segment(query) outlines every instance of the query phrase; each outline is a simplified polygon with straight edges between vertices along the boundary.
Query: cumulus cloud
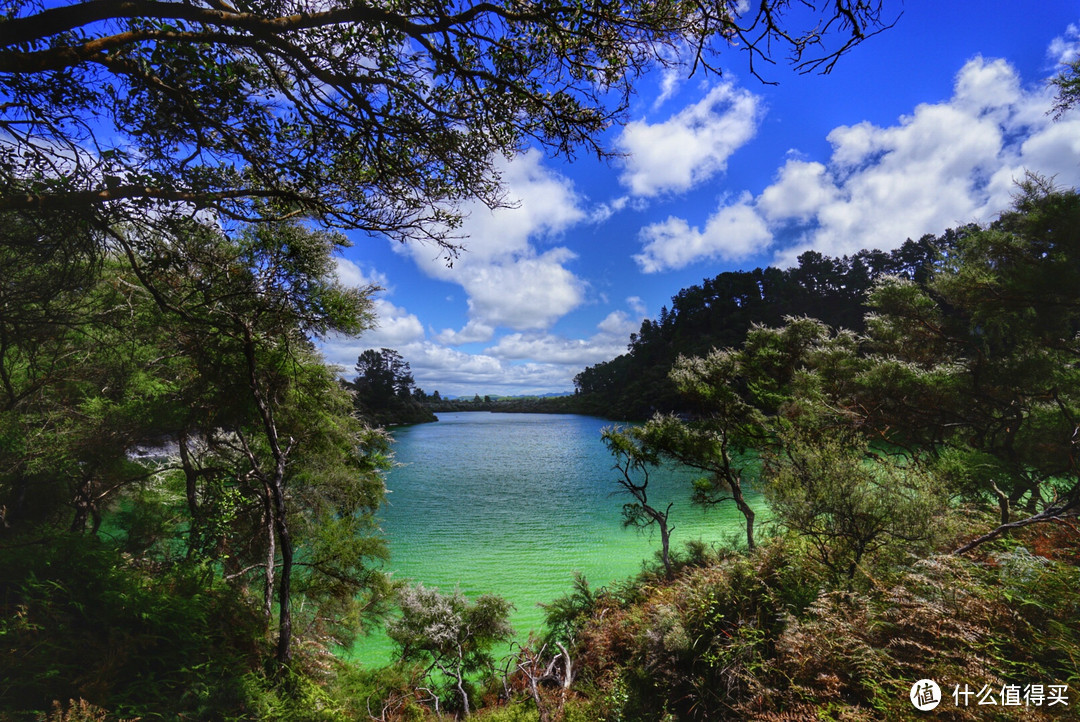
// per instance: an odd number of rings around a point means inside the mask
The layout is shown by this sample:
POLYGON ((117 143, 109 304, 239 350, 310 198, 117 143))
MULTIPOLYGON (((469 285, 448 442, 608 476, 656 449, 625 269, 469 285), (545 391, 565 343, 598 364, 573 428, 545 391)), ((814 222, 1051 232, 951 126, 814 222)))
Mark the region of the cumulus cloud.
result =
POLYGON ((1048 47, 1047 55, 1055 66, 1068 64, 1080 57, 1080 25, 1070 24, 1063 35, 1055 38, 1048 47))
POLYGON ((806 204, 786 214, 781 206, 766 204, 766 199, 785 178, 764 191, 759 202, 773 223, 809 222, 803 242, 782 251, 777 259, 789 263, 803 250, 812 248, 834 255, 854 252, 865 247, 893 248, 905 240, 971 221, 986 221, 1009 206, 1016 182, 1028 170, 1055 176, 1069 185, 1080 181, 1077 163, 1080 122, 1074 115, 1055 124, 1045 113, 1051 103, 1046 88, 1024 89, 1014 68, 1004 61, 977 57, 965 64, 956 77, 952 99, 943 103, 922 105, 890 127, 880 128, 868 124, 837 128, 828 137, 834 151, 827 170, 819 174, 817 204, 806 204))
MULTIPOLYGON (((429 248, 416 245, 402 247, 429 276, 461 285, 468 297, 469 321, 461 330, 443 330, 438 337, 446 343, 457 344, 489 340, 497 327, 524 330, 545 328, 583 302, 585 283, 565 266, 576 256, 564 247, 543 248, 538 246, 553 243, 567 228, 590 219, 583 202, 568 179, 544 166, 540 152, 530 151, 510 161, 502 163, 500 169, 510 207, 491 209, 475 203, 463 209, 467 215, 460 233, 466 236, 465 250, 450 268, 429 248)), ((604 212, 613 212, 624 205, 626 201, 617 201, 604 212)))
POLYGON ((679 268, 705 258, 737 258, 763 248, 774 238, 794 239, 776 252, 776 263, 791 264, 802 251, 812 248, 830 255, 848 254, 869 247, 892 249, 907 240, 971 221, 987 221, 1010 204, 1016 181, 1028 170, 1053 176, 1063 185, 1080 185, 1080 117, 1074 112, 1056 123, 1045 114, 1052 101, 1045 86, 1025 90, 1014 68, 1005 61, 975 57, 956 76, 953 95, 947 102, 921 105, 889 127, 880 127, 866 122, 836 128, 827 136, 833 151, 827 163, 790 159, 778 171, 774 181, 754 199, 745 194, 733 203, 721 204, 701 231, 679 217, 641 229, 642 252, 634 257, 644 272, 679 268))
POLYGON ((767 188, 757 200, 757 210, 769 221, 776 222, 790 219, 802 222, 809 221, 821 207, 835 200, 839 192, 832 180, 825 166, 821 163, 789 160, 780 171, 776 182, 767 188))
POLYGON ((645 315, 634 310, 633 316, 621 310, 612 311, 597 326, 597 333, 586 339, 572 339, 548 333, 510 334, 501 338, 498 343, 487 349, 486 353, 501 359, 512 360, 531 359, 542 363, 571 365, 577 369, 613 358, 625 352, 628 336, 639 328, 645 315))
POLYGON ((681 192, 724 171, 729 157, 755 135, 761 112, 761 101, 748 91, 738 88, 732 83, 724 83, 715 87, 698 103, 688 106, 664 122, 652 124, 639 120, 627 124, 616 141, 617 148, 628 156, 620 180, 633 196, 650 197, 669 192, 681 192))
POLYGON ((442 330, 435 336, 435 340, 442 344, 452 346, 489 341, 494 335, 495 327, 471 319, 461 330, 447 329, 442 330))
MULTIPOLYGON (((499 320, 499 324, 534 323, 528 331, 507 334, 482 353, 468 353, 452 346, 493 340, 497 329, 473 318, 461 330, 445 330, 429 340, 418 318, 385 298, 386 290, 378 292, 374 300, 377 326, 357 338, 331 337, 320 344, 327 362, 342 367, 348 378, 359 354, 370 348, 395 348, 410 365, 417 385, 429 392, 436 390, 445 395, 546 393, 555 390, 571 391, 574 377, 583 366, 607 360, 625 351, 627 337, 640 326, 646 310, 639 296, 626 298, 626 310, 614 310, 597 324, 595 333, 584 339, 567 338, 547 332, 526 305, 549 301, 551 295, 531 296, 524 289, 516 298, 520 308, 510 304, 498 309, 482 309, 479 314, 499 320)), ((567 259, 566 250, 557 248, 537 256, 538 264, 522 263, 496 267, 512 277, 492 281, 492 289, 509 285, 520 287, 559 285, 559 279, 546 275, 567 259)), ((342 283, 362 288, 391 286, 385 274, 345 259, 338 259, 337 276, 342 283)), ((489 297, 470 297, 471 304, 500 303, 496 293, 489 297)), ((554 315, 561 312, 557 306, 539 313, 554 315)), ((494 266, 479 267, 489 274, 494 266)))
POLYGON ((430 393, 437 390, 443 395, 504 394, 546 393, 555 390, 571 391, 573 387, 573 378, 580 369, 566 364, 532 362, 522 363, 494 356, 489 353, 471 354, 427 341, 400 349, 403 356, 410 364, 417 385, 430 393))
POLYGON ((599 224, 608 220, 616 213, 623 210, 628 204, 630 200, 629 196, 621 196, 606 203, 600 203, 591 210, 589 214, 589 221, 595 224, 599 224))
POLYGON ((751 204, 753 198, 745 192, 734 204, 722 206, 708 219, 703 229, 692 227, 682 218, 670 217, 662 222, 646 226, 640 233, 642 252, 633 256, 640 269, 646 273, 682 268, 693 262, 704 259, 716 259, 733 260, 747 257, 769 246, 772 241, 772 235, 766 224, 751 204))
POLYGON ((342 257, 335 258, 336 265, 335 274, 339 282, 345 286, 363 289, 375 286, 385 289, 389 287, 389 282, 386 276, 373 269, 366 270, 356 263, 342 257))
POLYGON ((322 346, 324 355, 330 363, 350 368, 363 350, 371 348, 395 348, 423 340, 425 336, 424 328, 418 317, 386 299, 385 295, 390 287, 387 277, 374 269, 366 269, 347 259, 338 257, 336 261, 336 276, 343 285, 364 289, 375 287, 382 289, 373 297, 374 326, 357 338, 334 336, 326 340, 322 346))

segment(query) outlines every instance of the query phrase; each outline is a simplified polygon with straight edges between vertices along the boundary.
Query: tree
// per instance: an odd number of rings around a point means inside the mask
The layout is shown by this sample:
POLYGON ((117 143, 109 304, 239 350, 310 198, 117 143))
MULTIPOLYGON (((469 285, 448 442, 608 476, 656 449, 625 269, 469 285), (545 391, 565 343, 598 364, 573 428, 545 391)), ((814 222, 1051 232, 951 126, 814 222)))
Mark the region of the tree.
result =
POLYGON ((433 238, 452 254, 457 201, 475 197, 493 206, 503 202, 494 162, 532 143, 569 156, 582 145, 603 156, 598 134, 625 114, 634 80, 649 67, 687 60, 695 68, 709 68, 717 50, 731 42, 747 52, 752 70, 782 46, 800 71, 828 71, 842 54, 885 27, 879 2, 823 2, 803 31, 782 23, 786 0, 769 0, 743 14, 726 2, 495 2, 463 7, 441 1, 420 6, 338 0, 310 3, 136 0, 100 0, 45 8, 32 0, 8 3, 0 30, 0 87, 6 101, 0 112, 0 211, 77 212, 104 227, 121 219, 142 226, 207 208, 223 219, 254 221, 305 214, 336 225, 404 238, 433 238))
POLYGON ((407 398, 413 394, 414 381, 409 364, 393 349, 383 348, 378 351, 369 349, 361 353, 355 366, 356 376, 353 385, 364 398, 366 402, 376 406, 387 406, 396 398, 407 398))
POLYGON ((916 544, 927 542, 940 515, 947 506, 927 472, 914 464, 900 465, 888 457, 871 453, 865 442, 848 432, 817 432, 801 429, 785 434, 782 448, 769 456, 765 466, 763 486, 777 523, 808 540, 814 556, 838 578, 852 580, 868 558, 902 541, 905 553, 913 553, 916 544))
MULTIPOLYGON (((356 333, 370 322, 366 294, 339 286, 332 273, 336 237, 287 222, 252 227, 234 238, 195 222, 167 239, 140 238, 143 248, 153 248, 153 265, 109 256, 86 277, 86 286, 51 301, 50 320, 71 319, 59 326, 36 322, 20 329, 40 305, 34 294, 0 313, 0 335, 8 340, 0 356, 0 375, 7 380, 7 407, 0 424, 6 442, 0 452, 0 500, 9 534, 28 534, 37 526, 64 523, 72 533, 96 534, 103 510, 121 496, 135 505, 125 544, 141 558, 171 563, 210 564, 241 588, 262 574, 264 619, 271 627, 273 603, 277 599, 277 660, 285 666, 292 657, 293 582, 300 579, 312 613, 328 605, 345 612, 358 596, 378 595, 380 582, 366 560, 383 555, 372 517, 385 492, 380 473, 388 463, 387 440, 351 416, 351 403, 312 346, 311 337, 333 332, 356 333), (159 446, 172 442, 178 457, 168 463, 131 457, 140 445, 159 446), (156 509, 163 510, 155 529, 148 528, 156 509), (183 559, 176 559, 176 547, 187 549, 183 559)), ((343 633, 343 627, 318 623, 329 634, 343 633)))
POLYGON ((940 257, 925 287, 892 278, 881 282, 870 297, 875 313, 868 318, 869 362, 843 403, 857 412, 863 427, 915 452, 926 454, 954 470, 959 489, 975 502, 988 497, 998 499, 1002 532, 1018 525, 1074 515, 1080 506, 1080 489, 1074 447, 1080 416, 1080 377, 1077 372, 1077 333, 1080 328, 1080 198, 1076 192, 1060 192, 1044 179, 1030 176, 1022 185, 1015 206, 988 227, 966 227, 940 257), (1028 522, 1011 521, 1012 509, 1023 504, 1028 522))
POLYGON ((628 354, 586 369, 574 379, 577 394, 587 396, 579 401, 591 412, 618 418, 646 419, 658 412, 689 412, 693 408, 668 375, 678 356, 705 358, 713 349, 735 348, 741 345, 754 326, 780 327, 788 317, 806 316, 818 319, 833 328, 863 332, 866 295, 880 276, 891 275, 925 282, 929 264, 936 258, 939 248, 947 247, 954 239, 948 231, 941 237, 927 236, 916 241, 909 240, 893 252, 861 251, 849 257, 831 258, 809 251, 799 256, 799 266, 787 269, 771 268, 725 272, 678 292, 672 299, 671 310, 662 309, 659 323, 645 319, 638 334, 632 334, 628 354))
POLYGON ((422 661, 428 664, 424 674, 429 675, 436 669, 452 681, 460 698, 465 716, 470 715, 469 682, 468 677, 477 673, 493 674, 494 662, 489 650, 496 644, 509 642, 515 633, 507 620, 513 605, 496 595, 485 594, 470 603, 459 590, 446 595, 418 584, 404 587, 397 593, 401 617, 387 623, 387 634, 399 647, 401 661, 422 661))
POLYGON ((434 421, 435 417, 423 404, 426 396, 422 390, 416 388, 409 363, 394 349, 383 348, 379 350, 369 349, 361 353, 355 366, 356 376, 351 384, 346 384, 355 392, 354 401, 357 412, 371 423, 379 426, 434 421))
POLYGON ((1055 103, 1053 109, 1055 119, 1059 119, 1080 101, 1080 57, 1066 64, 1063 70, 1049 82, 1056 88, 1055 103))
MULTIPOLYGON (((382 498, 382 480, 361 456, 365 439, 361 426, 348 419, 348 407, 341 407, 336 383, 313 351, 310 337, 332 333, 355 334, 370 323, 369 302, 362 292, 342 287, 333 277, 332 251, 339 242, 332 234, 311 231, 295 223, 284 222, 253 227, 234 240, 195 223, 188 233, 157 248, 157 264, 143 271, 143 281, 149 289, 169 289, 169 297, 159 290, 157 301, 166 307, 184 330, 185 351, 201 369, 214 369, 219 376, 210 382, 211 406, 205 411, 217 415, 216 424, 201 433, 231 432, 224 445, 241 465, 237 475, 251 483, 262 500, 262 517, 265 528, 265 595, 268 612, 270 596, 276 591, 278 632, 276 658, 284 666, 292 657, 292 580, 296 560, 294 530, 305 510, 316 514, 319 505, 329 505, 324 521, 345 510, 356 532, 372 522, 361 511, 373 512, 382 498), (297 489, 299 478, 308 483, 297 489)), ((347 567, 359 561, 351 556, 341 561, 347 567)))
POLYGON ((660 462, 658 454, 644 443, 640 427, 619 428, 609 427, 602 431, 601 438, 616 461, 612 468, 619 473, 614 482, 626 493, 632 496, 634 500, 623 505, 624 526, 643 530, 654 525, 659 529, 661 538, 661 558, 667 578, 672 578, 673 570, 670 559, 670 535, 674 528, 668 524, 672 503, 668 504, 663 510, 650 504, 648 500, 649 469, 658 466, 660 462))

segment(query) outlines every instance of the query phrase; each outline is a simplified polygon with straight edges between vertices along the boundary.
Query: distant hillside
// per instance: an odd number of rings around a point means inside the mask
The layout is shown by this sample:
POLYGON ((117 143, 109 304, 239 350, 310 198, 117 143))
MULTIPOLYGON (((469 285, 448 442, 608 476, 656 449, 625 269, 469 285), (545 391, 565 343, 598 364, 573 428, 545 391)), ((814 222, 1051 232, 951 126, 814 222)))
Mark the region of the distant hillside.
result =
POLYGON ((942 249, 952 245, 961 228, 938 237, 927 235, 917 241, 909 240, 895 251, 863 250, 849 257, 831 258, 810 250, 800 256, 796 267, 788 269, 769 268, 727 272, 680 291, 672 299, 671 308, 663 307, 657 320, 644 320, 639 332, 630 336, 628 353, 587 368, 575 377, 576 395, 568 405, 575 412, 620 419, 645 419, 657 411, 680 411, 680 401, 667 375, 678 356, 704 355, 713 349, 738 346, 752 325, 780 326, 786 316, 807 316, 819 319, 833 327, 862 331, 866 294, 877 278, 893 274, 920 282, 925 281, 928 267, 942 249))

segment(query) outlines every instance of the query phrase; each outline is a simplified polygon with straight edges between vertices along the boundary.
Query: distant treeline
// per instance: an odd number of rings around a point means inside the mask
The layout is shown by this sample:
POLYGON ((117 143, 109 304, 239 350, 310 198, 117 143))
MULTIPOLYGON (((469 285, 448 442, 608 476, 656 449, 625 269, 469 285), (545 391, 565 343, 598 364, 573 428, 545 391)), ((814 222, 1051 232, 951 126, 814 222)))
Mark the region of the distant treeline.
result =
POLYGON ((516 413, 581 413, 579 399, 575 396, 517 396, 509 397, 475 396, 471 399, 464 398, 448 399, 439 399, 429 396, 425 406, 433 412, 482 411, 516 413))
POLYGON ((908 241, 895 251, 866 250, 840 258, 831 258, 810 250, 798 257, 798 266, 788 269, 770 268, 725 272, 681 291, 672 298, 671 308, 663 307, 657 320, 644 320, 638 333, 631 335, 627 354, 589 367, 575 377, 576 395, 564 404, 575 412, 628 420, 646 419, 655 412, 682 411, 682 403, 667 375, 678 356, 703 356, 714 348, 734 347, 742 343, 748 330, 755 324, 778 327, 788 315, 814 317, 834 328, 845 328, 858 332, 863 331, 866 293, 878 278, 885 275, 899 276, 923 284, 938 253, 954 244, 959 229, 908 241))

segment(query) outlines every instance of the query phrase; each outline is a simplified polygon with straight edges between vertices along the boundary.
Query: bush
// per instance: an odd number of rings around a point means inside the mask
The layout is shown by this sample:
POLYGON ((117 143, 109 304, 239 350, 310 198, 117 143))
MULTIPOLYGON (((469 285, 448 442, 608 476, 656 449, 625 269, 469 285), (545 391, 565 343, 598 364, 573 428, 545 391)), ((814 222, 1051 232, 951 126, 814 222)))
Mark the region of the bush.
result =
POLYGON ((94 537, 61 535, 41 543, 25 544, 0 556, 0 636, 5 651, 0 656, 0 713, 46 712, 55 700, 77 699, 120 715, 146 718, 171 717, 184 713, 197 716, 220 714, 241 704, 239 677, 256 664, 260 632, 255 617, 230 588, 206 583, 206 572, 197 568, 139 569, 94 537))

